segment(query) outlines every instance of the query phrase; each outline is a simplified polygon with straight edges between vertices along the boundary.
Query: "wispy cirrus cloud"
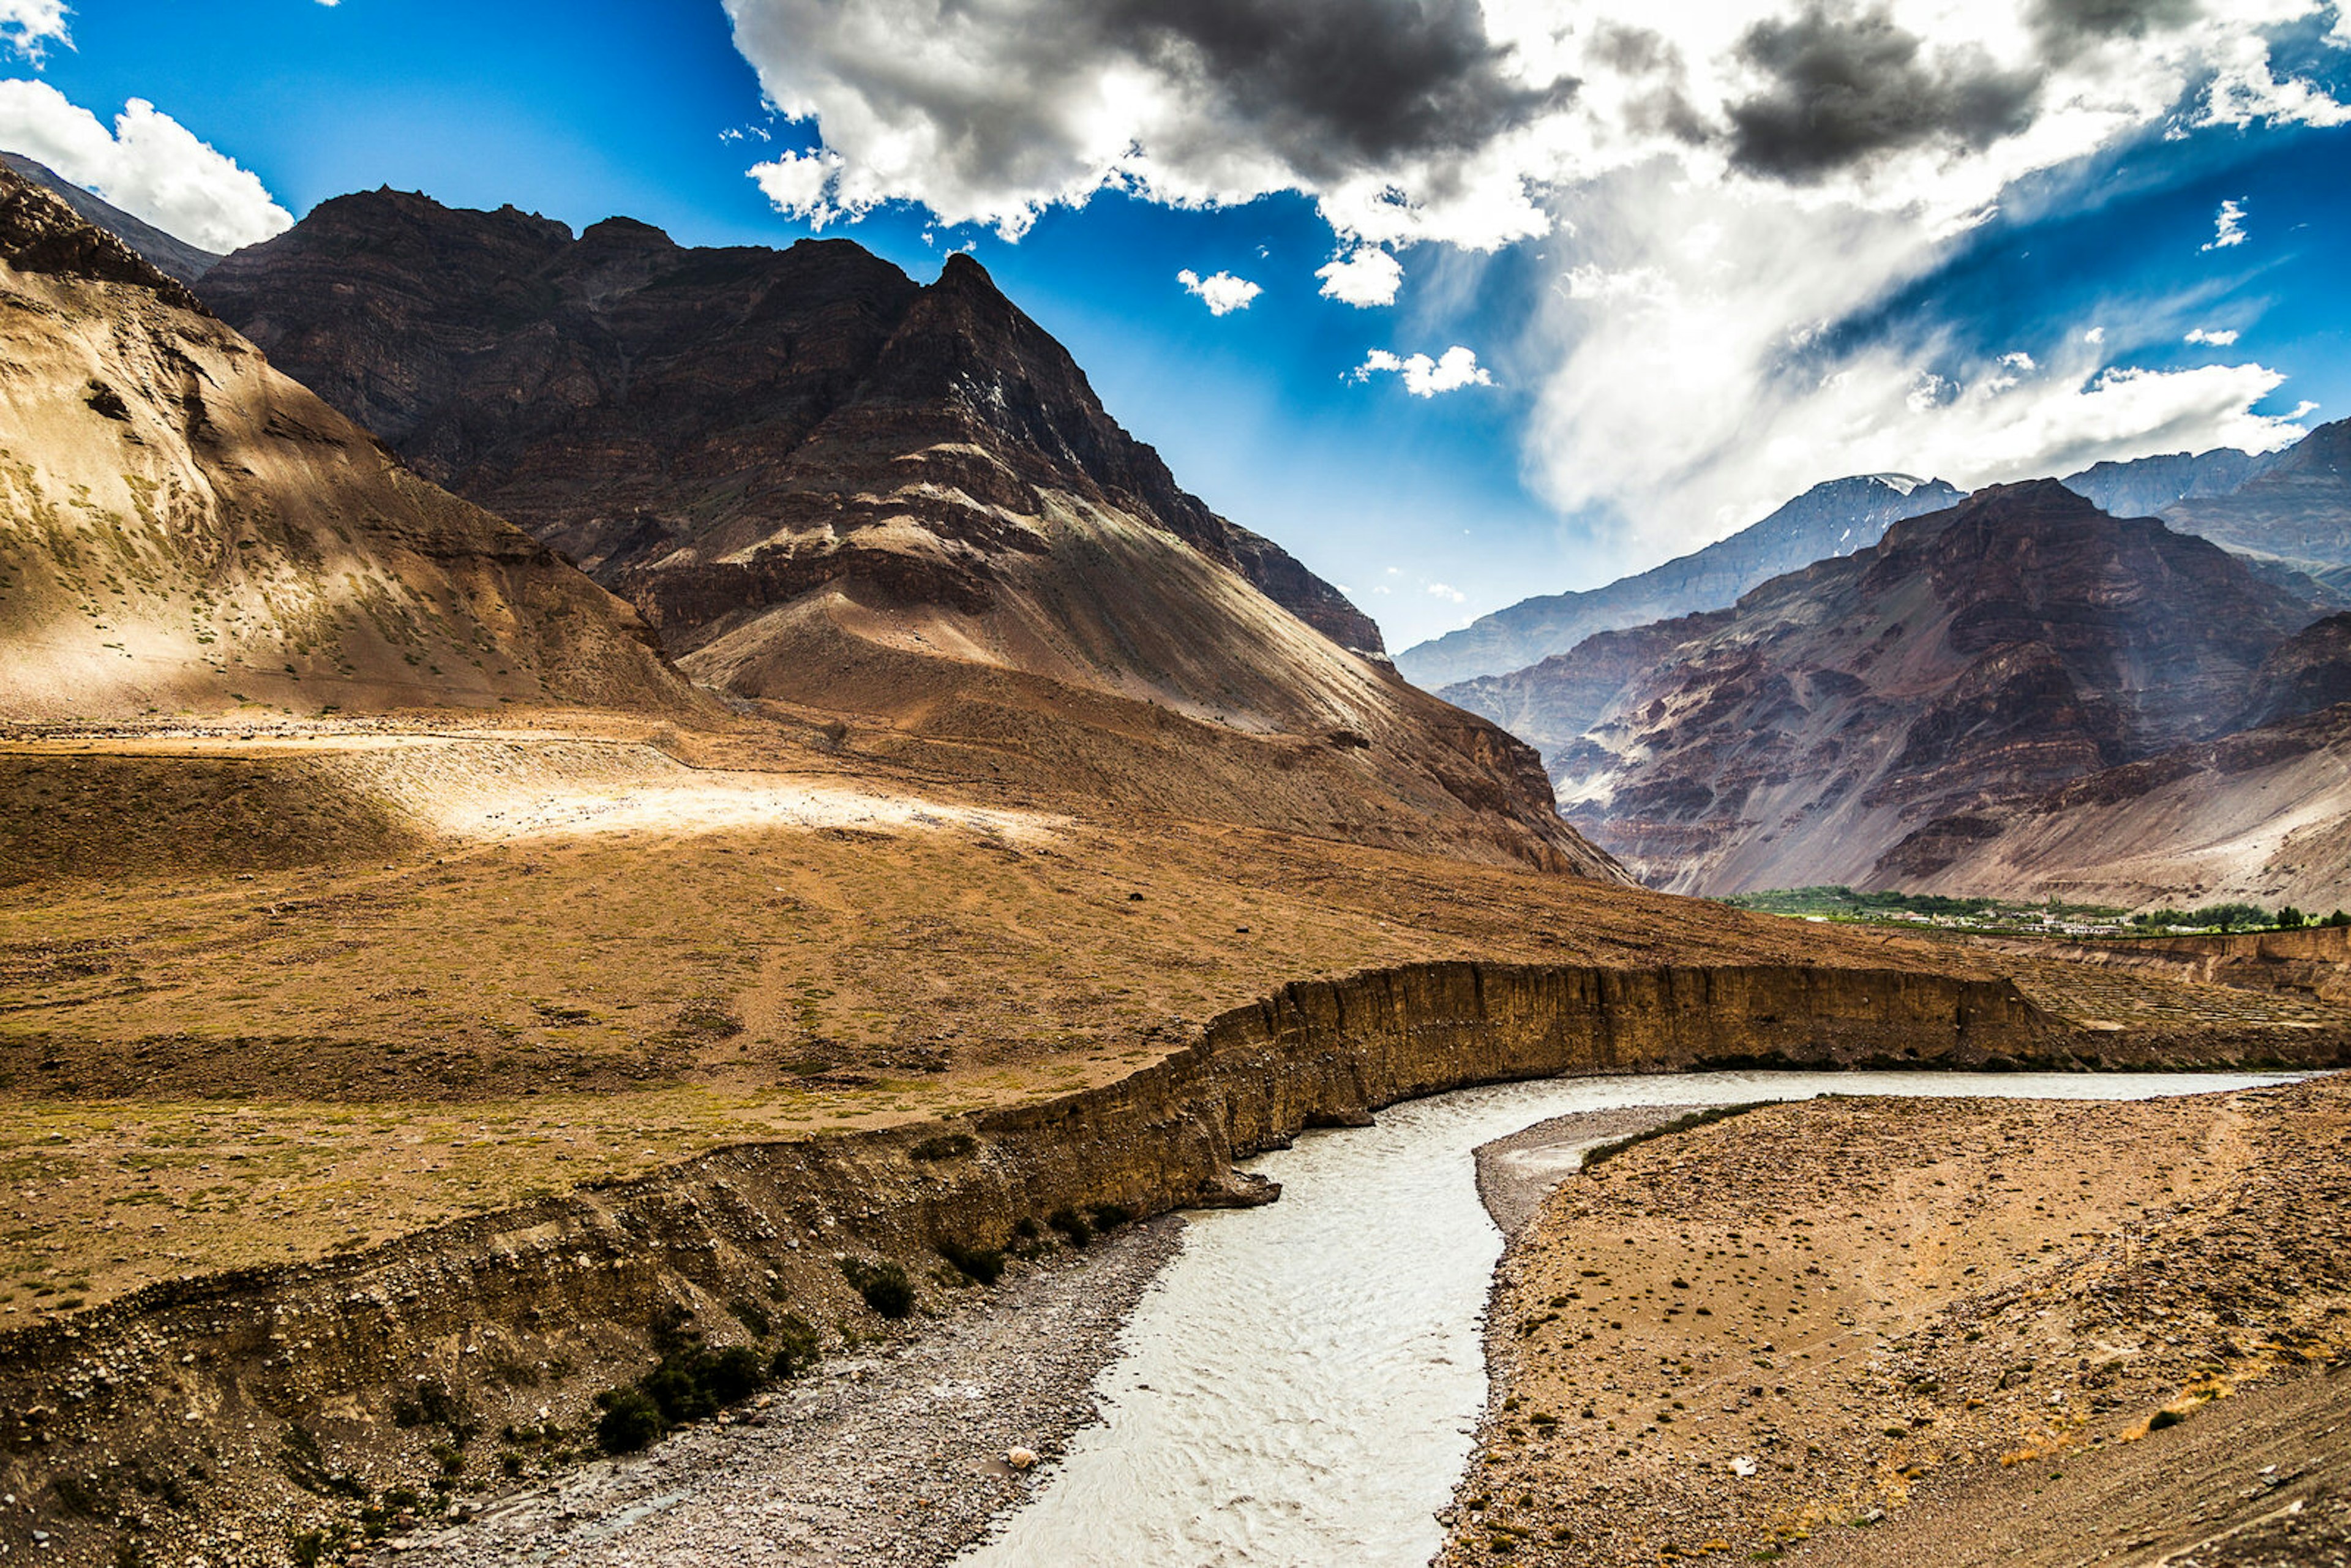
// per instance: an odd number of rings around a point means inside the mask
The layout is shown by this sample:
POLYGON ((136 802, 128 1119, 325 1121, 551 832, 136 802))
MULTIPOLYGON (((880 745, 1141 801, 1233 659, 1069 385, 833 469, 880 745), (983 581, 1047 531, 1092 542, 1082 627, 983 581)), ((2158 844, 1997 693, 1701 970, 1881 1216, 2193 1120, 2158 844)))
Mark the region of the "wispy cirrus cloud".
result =
POLYGON ((0 0, 0 42, 20 57, 39 63, 48 44, 70 45, 65 0, 0 0))

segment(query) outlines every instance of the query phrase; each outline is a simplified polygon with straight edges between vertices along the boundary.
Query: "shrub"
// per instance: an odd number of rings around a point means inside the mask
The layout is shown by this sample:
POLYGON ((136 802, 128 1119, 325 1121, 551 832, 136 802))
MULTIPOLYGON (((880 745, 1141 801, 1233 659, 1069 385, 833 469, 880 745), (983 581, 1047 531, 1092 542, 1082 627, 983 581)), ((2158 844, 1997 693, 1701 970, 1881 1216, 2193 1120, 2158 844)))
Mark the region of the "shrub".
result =
POLYGON ((957 1133, 925 1138, 914 1144, 909 1152, 911 1159, 925 1162, 943 1161, 970 1154, 977 1146, 977 1140, 969 1134, 957 1133))
POLYGON ((904 1319, 911 1313, 915 1303, 915 1289, 903 1268, 894 1262, 873 1264, 845 1255, 838 1260, 844 1277, 873 1311, 885 1319, 904 1319))
POLYGON ((1052 1212, 1047 1218, 1047 1223, 1056 1231, 1061 1234, 1072 1247, 1083 1249, 1093 1239, 1093 1228, 1071 1208, 1064 1207, 1052 1212))
POLYGON ((754 1301, 740 1299, 728 1301, 729 1310, 756 1339, 765 1339, 773 1332, 773 1321, 771 1315, 764 1307, 754 1301))
POLYGON ((2168 1409, 2158 1411, 2150 1419, 2147 1427, 2150 1432, 2161 1430, 2179 1425, 2187 1418, 2183 1413, 2168 1409))
POLYGON ((758 1391, 766 1381, 758 1353, 749 1346, 733 1346, 714 1354, 705 1354, 696 1368, 697 1381, 719 1406, 738 1403, 758 1391))
POLYGON ((1122 1205, 1112 1203, 1093 1205, 1089 1210, 1096 1233, 1106 1233, 1130 1222, 1134 1218, 1134 1211, 1122 1205))
POLYGON ((787 1312, 778 1328, 778 1343, 769 1364, 770 1375, 780 1379, 790 1379, 817 1364, 820 1354, 820 1342, 816 1328, 799 1314, 787 1312))
POLYGON ((610 1389, 597 1396, 596 1403, 603 1411, 596 1428, 597 1442, 607 1453, 621 1454, 642 1450, 661 1436, 667 1427, 661 1408, 642 1390, 632 1386, 610 1389))
POLYGON ((984 1286, 992 1286, 999 1280, 1005 1266, 1005 1255, 1001 1250, 968 1249, 951 1241, 937 1243, 936 1251, 965 1277, 984 1286))

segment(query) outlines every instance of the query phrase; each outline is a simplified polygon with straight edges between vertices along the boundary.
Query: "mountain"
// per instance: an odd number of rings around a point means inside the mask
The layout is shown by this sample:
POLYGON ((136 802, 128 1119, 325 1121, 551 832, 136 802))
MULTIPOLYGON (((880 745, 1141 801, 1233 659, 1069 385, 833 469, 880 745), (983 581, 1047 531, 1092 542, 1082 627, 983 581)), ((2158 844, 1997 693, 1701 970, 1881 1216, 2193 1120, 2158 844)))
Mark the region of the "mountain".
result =
POLYGON ((2033 897, 2053 894, 2079 902, 2186 907, 2232 900, 2325 909, 2342 906, 2351 882, 2351 707, 2338 706, 2263 726, 2093 774, 2050 791, 1996 802, 1928 821, 1886 853, 1873 881, 1916 891, 2033 897))
POLYGON ((192 284, 222 258, 217 254, 199 248, 116 207, 92 193, 68 181, 39 162, 18 153, 0 151, 0 165, 29 183, 44 188, 58 197, 84 221, 118 237, 165 275, 185 284, 192 284))
POLYGON ((343 416, 281 374, 176 282, 43 187, 0 171, 0 716, 18 719, 103 718, 259 703, 306 712, 511 704, 685 711, 700 702, 665 664, 638 615, 512 527, 417 477, 343 416))
POLYGON ((377 432, 423 471, 517 521, 615 584, 638 569, 743 564, 761 548, 789 552, 799 576, 886 513, 914 512, 949 546, 934 564, 969 581, 981 575, 954 549, 1003 535, 1008 516, 1035 517, 1043 488, 1108 505, 1232 568, 1346 647, 1380 653, 1377 627, 1278 547, 1226 521, 1178 487, 1156 455, 1111 422, 1068 353, 1005 299, 975 260, 958 255, 929 289, 850 241, 804 241, 780 252, 762 247, 685 249, 652 226, 614 217, 573 237, 566 226, 523 213, 453 211, 422 197, 381 190, 326 202, 287 235, 244 251, 205 280, 204 297, 292 373, 377 432), (872 445, 886 446, 893 482, 879 494, 856 488, 872 445))
POLYGON ((1704 549, 1599 589, 1531 598, 1479 619, 1469 626, 1405 650, 1395 660, 1406 677, 1433 691, 1456 682, 1517 670, 1573 647, 1597 632, 1728 606, 1758 583, 1820 559, 1847 554, 1875 543, 1892 522, 1951 505, 1962 493, 1945 482, 1888 474, 1846 477, 1819 484, 1750 527, 1704 549))
POLYGON ((2231 549, 2274 558, 2306 569, 2351 566, 2351 419, 2321 426, 2294 446, 2265 460, 2257 473, 2226 494, 2206 497, 2189 496, 2163 509, 2161 516, 2175 528, 2198 534, 2231 549))
POLYGON ((642 608, 685 672, 735 697, 880 727, 893 747, 953 747, 1035 788, 1147 809, 1619 875, 1557 818, 1538 755, 1495 727, 1406 686, 1384 662, 1374 625, 1276 545, 1215 515, 1107 414, 1075 361, 964 255, 925 287, 849 241, 802 241, 787 249, 680 247, 653 227, 615 217, 581 232, 518 211, 456 212, 415 195, 381 191, 328 201, 285 235, 232 256, 204 278, 204 298, 290 372, 377 433, 417 470, 519 524, 642 608))
POLYGON ((2159 516, 2183 499, 2227 496, 2261 473, 2275 460, 2273 455, 2253 455, 2229 447, 2197 454, 2180 453, 2151 455, 2126 461, 2105 461, 2064 478, 2062 484, 2116 517, 2159 516))
POLYGON ((1548 762, 1570 819, 1645 879, 1673 891, 1717 893, 1818 883, 1884 883, 1883 857, 1925 823, 2225 735, 2240 726, 2257 671, 2314 615, 2304 601, 2259 580, 2225 550, 2148 519, 2117 520, 2053 480, 1980 490, 1952 508, 1894 525, 1876 546, 1767 582, 1727 611, 1645 630, 1636 641, 1598 639, 1499 684, 1449 690, 1490 716, 1551 700, 1562 724, 1601 708, 1578 737, 1551 748, 1548 762))

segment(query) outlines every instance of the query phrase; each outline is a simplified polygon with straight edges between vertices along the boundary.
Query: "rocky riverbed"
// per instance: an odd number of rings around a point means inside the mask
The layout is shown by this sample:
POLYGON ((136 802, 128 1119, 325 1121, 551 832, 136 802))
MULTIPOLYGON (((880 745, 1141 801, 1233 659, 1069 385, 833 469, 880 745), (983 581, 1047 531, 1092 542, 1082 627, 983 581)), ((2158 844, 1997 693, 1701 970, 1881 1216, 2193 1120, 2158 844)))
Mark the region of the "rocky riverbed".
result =
POLYGON ((1045 1464, 1096 1411, 1091 1390, 1134 1301, 1182 1244, 1185 1220, 1171 1215, 1014 1271, 987 1298, 905 1340, 839 1355, 719 1422, 699 1425, 638 1458, 597 1463, 553 1486, 504 1499, 464 1528, 394 1542, 380 1561, 447 1567, 560 1559, 575 1564, 725 1564, 945 1563, 980 1533, 993 1512, 1020 1499, 1040 1470, 1018 1470, 1006 1456, 1025 1449, 1045 1464))

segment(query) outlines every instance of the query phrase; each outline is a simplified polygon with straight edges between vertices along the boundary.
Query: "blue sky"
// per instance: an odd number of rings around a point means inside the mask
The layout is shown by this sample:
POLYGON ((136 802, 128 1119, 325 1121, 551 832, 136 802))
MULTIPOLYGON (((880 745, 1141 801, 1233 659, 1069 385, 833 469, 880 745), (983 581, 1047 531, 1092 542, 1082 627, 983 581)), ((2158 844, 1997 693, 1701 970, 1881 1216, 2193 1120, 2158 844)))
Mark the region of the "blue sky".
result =
MULTIPOLYGON (((1757 6, 1636 48, 1600 5, 1574 37, 1501 44, 1497 8, 1440 5, 1389 47, 1374 37, 1397 0, 1359 0, 1333 23, 1310 0, 1241 0, 1206 11, 1272 13, 1312 50, 1312 68, 1284 76, 1280 42, 1186 34, 1167 83, 1147 79, 1171 47, 1075 25, 1061 0, 996 7, 1033 26, 986 36, 910 23, 931 0, 445 4, 444 0, 111 0, 72 7, 45 41, 44 0, 0 0, 0 77, 41 82, 106 127, 136 98, 246 172, 293 217, 333 193, 387 183, 466 206, 513 204, 580 225, 625 212, 691 243, 787 243, 821 223, 930 277, 946 246, 972 247, 1013 297, 1072 349, 1114 415, 1162 450, 1182 483, 1352 591, 1401 647, 1531 593, 1593 585, 1729 532, 1813 480, 1883 466, 1980 483, 2147 451, 2290 439, 2292 425, 2351 413, 2344 275, 2351 232, 2351 111, 2337 111, 2351 31, 2329 5, 2256 0, 2234 21, 2085 38, 2057 30, 2055 0, 2022 0, 2024 44, 1927 5, 1848 17, 1757 6), (1996 123, 1926 118, 1869 145, 1823 121, 1804 92, 1852 89, 1854 61, 1913 103, 2000 104, 1996 123), (1392 304, 1326 298, 1316 269, 1367 246, 1396 257, 1404 278, 1392 304), (1459 344, 1485 377, 1423 397, 1370 356, 1439 355, 1459 344), (1249 279, 1261 291, 1221 316, 1176 282, 1178 270, 1249 279), (1364 97, 1328 101, 1322 82, 1355 48, 1364 97), (976 60, 1003 89, 974 95, 963 73, 976 60), (1547 69, 1578 87, 1533 91, 1547 69)), ((206 199, 253 223, 260 198, 159 137, 99 148, 20 93, 14 140, 47 135, 167 219, 206 199)))

